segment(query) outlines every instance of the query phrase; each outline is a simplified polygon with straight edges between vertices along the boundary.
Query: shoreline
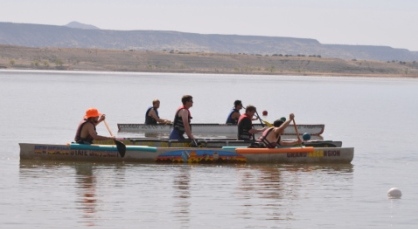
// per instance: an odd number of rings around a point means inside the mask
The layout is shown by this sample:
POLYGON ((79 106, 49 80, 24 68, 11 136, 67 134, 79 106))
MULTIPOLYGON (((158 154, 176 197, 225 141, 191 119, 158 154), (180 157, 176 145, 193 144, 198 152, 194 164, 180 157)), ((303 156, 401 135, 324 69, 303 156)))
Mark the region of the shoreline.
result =
POLYGON ((168 51, 126 50, 85 49, 65 48, 35 48, 0 45, 0 69, 15 70, 73 71, 112 72, 166 73, 226 74, 257 75, 317 76, 331 76, 383 78, 418 78, 418 62, 386 62, 366 60, 347 60, 332 58, 323 58, 319 56, 278 56, 239 54, 230 54, 216 53, 168 51))

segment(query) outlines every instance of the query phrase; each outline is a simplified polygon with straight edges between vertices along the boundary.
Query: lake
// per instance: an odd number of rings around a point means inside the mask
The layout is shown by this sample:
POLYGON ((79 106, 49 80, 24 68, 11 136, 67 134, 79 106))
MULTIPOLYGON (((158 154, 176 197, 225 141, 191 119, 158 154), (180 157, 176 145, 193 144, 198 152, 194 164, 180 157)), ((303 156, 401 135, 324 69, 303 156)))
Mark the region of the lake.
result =
MULTIPOLYGON (((415 174, 418 170, 418 150, 416 146, 418 103, 418 79, 340 77, 233 75, 211 74, 120 73, 98 72, 27 71, 0 70, 0 142, 2 146, 0 157, 1 177, 0 224, 3 228, 204 228, 415 228, 418 224, 418 182, 415 174), (324 140, 341 140, 344 146, 355 147, 354 161, 348 165, 273 164, 269 165, 177 165, 19 161, 19 143, 66 143, 73 140, 77 126, 87 108, 95 107, 105 114, 113 132, 117 133, 117 123, 143 123, 146 110, 155 98, 161 101, 159 113, 162 118, 172 119, 185 93, 194 96, 194 104, 191 110, 194 122, 224 123, 235 99, 241 99, 244 105, 255 105, 259 112, 265 110, 270 114, 265 119, 271 121, 294 112, 297 124, 325 124, 324 140), (391 187, 398 187, 403 193, 402 199, 388 199, 387 192, 391 187)), ((99 124, 97 133, 108 136, 105 126, 99 124)))

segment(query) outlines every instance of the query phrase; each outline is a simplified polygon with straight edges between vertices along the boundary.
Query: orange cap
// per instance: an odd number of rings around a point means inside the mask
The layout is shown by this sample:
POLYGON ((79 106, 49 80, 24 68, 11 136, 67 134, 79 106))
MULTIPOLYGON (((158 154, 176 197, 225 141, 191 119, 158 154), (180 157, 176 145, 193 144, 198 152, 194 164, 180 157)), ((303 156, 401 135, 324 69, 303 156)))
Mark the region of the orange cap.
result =
POLYGON ((95 108, 90 108, 86 110, 86 113, 84 117, 86 119, 93 117, 98 117, 102 114, 95 108))

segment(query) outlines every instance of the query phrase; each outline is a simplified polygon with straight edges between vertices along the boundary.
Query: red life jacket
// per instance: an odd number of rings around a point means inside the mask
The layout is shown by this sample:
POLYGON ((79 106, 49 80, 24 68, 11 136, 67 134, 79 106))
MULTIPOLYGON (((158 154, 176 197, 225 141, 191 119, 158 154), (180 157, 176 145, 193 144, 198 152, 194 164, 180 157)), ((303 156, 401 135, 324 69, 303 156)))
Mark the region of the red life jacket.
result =
POLYGON ((253 138, 253 134, 249 133, 249 129, 250 131, 252 128, 252 122, 251 117, 250 117, 245 113, 241 115, 238 120, 238 140, 250 140, 253 138), (248 119, 250 124, 249 126, 244 126, 242 121, 245 119, 248 119))

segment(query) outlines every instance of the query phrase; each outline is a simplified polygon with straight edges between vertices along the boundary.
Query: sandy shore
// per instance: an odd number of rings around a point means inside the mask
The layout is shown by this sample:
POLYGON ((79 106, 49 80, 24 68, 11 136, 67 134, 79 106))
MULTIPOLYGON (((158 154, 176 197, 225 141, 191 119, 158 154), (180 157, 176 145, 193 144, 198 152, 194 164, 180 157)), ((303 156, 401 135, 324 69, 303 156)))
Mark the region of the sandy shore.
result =
POLYGON ((365 60, 346 60, 330 58, 323 58, 319 56, 270 56, 238 54, 204 53, 193 53, 170 50, 158 51, 132 50, 73 49, 63 48, 32 48, 0 45, 0 68, 13 69, 73 70, 92 71, 159 72, 188 73, 246 74, 290 75, 337 76, 386 77, 403 77, 418 78, 418 62, 385 62, 365 60))

